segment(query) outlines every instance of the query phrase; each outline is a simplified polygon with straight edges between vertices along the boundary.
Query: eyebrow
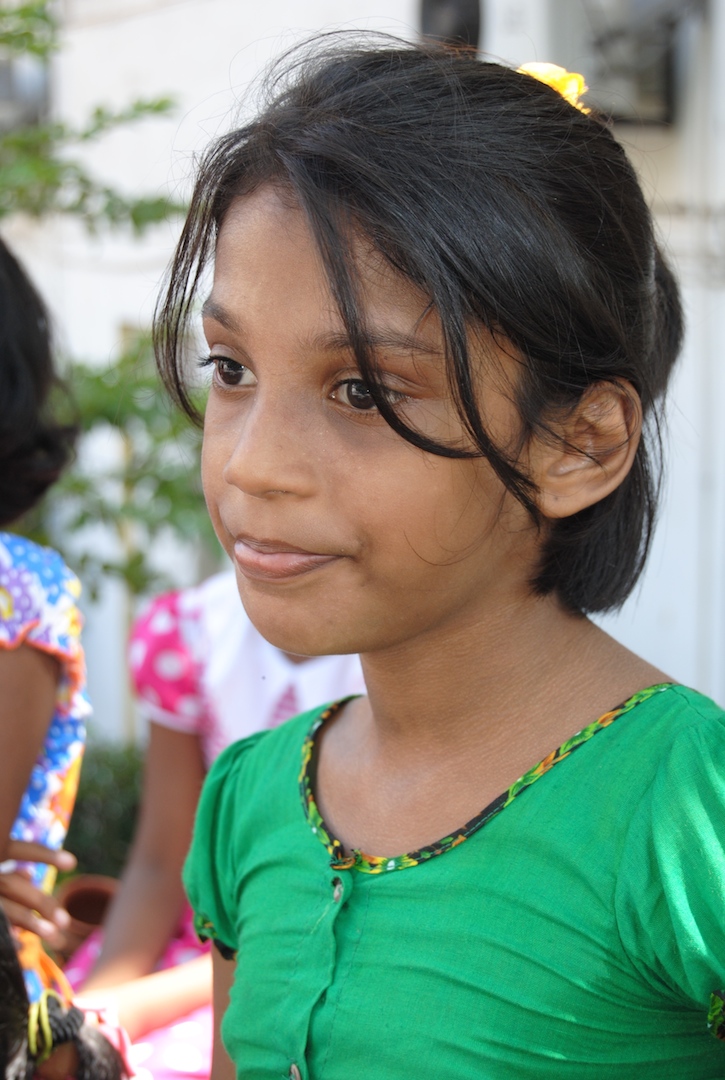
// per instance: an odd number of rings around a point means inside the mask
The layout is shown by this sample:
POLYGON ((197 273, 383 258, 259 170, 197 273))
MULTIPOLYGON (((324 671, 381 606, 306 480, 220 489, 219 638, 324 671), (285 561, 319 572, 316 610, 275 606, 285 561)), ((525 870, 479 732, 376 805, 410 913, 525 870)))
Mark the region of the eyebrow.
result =
POLYGON ((214 320, 231 333, 242 334, 242 328, 240 324, 227 309, 222 306, 209 297, 203 304, 201 314, 203 318, 214 320))
MULTIPOLYGON (((373 350, 393 350, 408 353, 414 353, 422 357, 440 358, 441 350, 413 334, 388 329, 373 331, 366 335, 368 345, 373 350)), ((225 308, 210 297, 204 303, 202 309, 202 317, 212 319, 231 333, 243 336, 243 325, 225 308)), ((352 344, 346 332, 332 332, 321 334, 312 339, 309 344, 311 349, 328 352, 352 351, 352 344)))
MULTIPOLYGON (((373 330, 366 334, 366 342, 372 350, 394 350, 409 353, 415 353, 423 356, 436 357, 440 356, 440 350, 413 335, 388 329, 377 331, 373 330)), ((321 334, 313 340, 312 346, 321 351, 337 352, 347 350, 352 350, 352 344, 346 333, 333 333, 321 334)))

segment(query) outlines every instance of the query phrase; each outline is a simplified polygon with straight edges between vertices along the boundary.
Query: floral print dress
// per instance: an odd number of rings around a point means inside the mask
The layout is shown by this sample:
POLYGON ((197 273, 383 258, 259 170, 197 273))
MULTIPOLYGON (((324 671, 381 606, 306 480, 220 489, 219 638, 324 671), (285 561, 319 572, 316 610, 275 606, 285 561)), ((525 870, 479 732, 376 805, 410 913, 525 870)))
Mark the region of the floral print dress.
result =
MULTIPOLYGON (((81 585, 56 552, 16 535, 0 532, 0 648, 11 650, 26 644, 56 658, 60 666, 55 708, 42 749, 33 767, 11 834, 11 839, 36 842, 58 850, 64 843, 76 794, 85 739, 85 722, 91 710, 85 691, 85 661, 80 641, 81 617, 77 604, 81 585)), ((34 943, 24 938, 21 959, 26 969, 26 982, 31 999, 37 997, 47 979, 44 975, 45 966, 36 938, 34 943)), ((54 884, 54 869, 41 864, 28 864, 27 868, 34 885, 49 892, 54 884)), ((4 864, 0 870, 15 868, 10 864, 4 864)))

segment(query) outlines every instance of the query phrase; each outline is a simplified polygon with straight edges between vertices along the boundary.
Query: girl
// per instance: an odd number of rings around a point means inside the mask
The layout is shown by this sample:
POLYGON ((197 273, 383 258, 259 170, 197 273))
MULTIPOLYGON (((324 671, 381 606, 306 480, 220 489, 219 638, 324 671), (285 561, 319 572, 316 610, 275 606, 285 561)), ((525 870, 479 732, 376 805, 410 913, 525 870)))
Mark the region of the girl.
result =
POLYGON ((335 703, 237 743, 218 758, 206 781, 185 876, 200 933, 215 942, 215 997, 226 1053, 217 1045, 213 1077, 425 1078, 713 1078, 725 1075, 721 1014, 725 966, 725 717, 718 707, 628 652, 587 618, 622 603, 641 573, 656 507, 656 411, 681 342, 681 308, 633 170, 604 122, 536 77, 442 48, 390 42, 337 48, 294 61, 256 120, 218 141, 204 161, 158 320, 159 353, 168 380, 186 406, 182 345, 202 270, 214 251, 214 282, 202 308, 212 379, 206 414, 203 472, 208 505, 221 541, 234 560, 243 604, 258 629, 281 649, 313 655, 359 651, 369 696, 335 703))
MULTIPOLYGON (((0 532, 0 831, 0 900, 10 921, 22 930, 22 959, 31 1000, 56 978, 53 966, 41 947, 40 938, 59 946, 69 917, 50 896, 56 869, 73 869, 76 860, 62 849, 76 792, 89 707, 85 692, 85 667, 80 639, 81 617, 77 606, 80 584, 57 553, 11 533, 0 532)), ((75 432, 48 413, 48 398, 56 383, 44 304, 14 257, 0 241, 0 389, 3 407, 0 416, 0 527, 13 522, 34 505, 57 478, 70 456, 75 432)))

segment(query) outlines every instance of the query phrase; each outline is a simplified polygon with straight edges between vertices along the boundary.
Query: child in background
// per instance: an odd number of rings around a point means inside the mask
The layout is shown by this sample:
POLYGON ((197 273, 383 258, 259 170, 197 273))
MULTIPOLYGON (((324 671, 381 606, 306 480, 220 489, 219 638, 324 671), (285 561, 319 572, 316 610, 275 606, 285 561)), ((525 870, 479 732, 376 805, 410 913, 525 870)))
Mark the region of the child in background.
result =
POLYGON ((30 1006, 14 940, 4 914, 0 909, 0 1076, 7 1080, 31 1080, 36 1077, 45 1080, 66 1080, 71 1077, 81 1080, 118 1080, 134 1075, 125 1058, 127 1043, 121 1031, 101 1025, 95 1015, 88 1016, 72 1005, 64 1004, 59 994, 46 988, 34 1005, 30 1006))
POLYGON ((93 935, 72 959, 65 971, 73 985, 92 997, 109 991, 132 1038, 143 1036, 155 1052, 143 1063, 157 1078, 181 1075, 174 1064, 196 1062, 195 1073, 208 1076, 211 1047, 211 969, 207 945, 202 945, 194 933, 181 882, 181 869, 190 843, 192 826, 203 776, 219 753, 229 744, 256 731, 274 727, 296 713, 341 696, 365 692, 357 656, 291 657, 269 644, 257 633, 241 607, 233 573, 226 571, 196 587, 155 598, 133 627, 129 652, 130 666, 141 710, 150 725, 143 796, 137 832, 126 869, 102 932, 93 935), (167 1026, 184 1015, 191 1020, 178 1034, 167 1026), (160 969, 164 974, 143 978, 160 969))
MULTIPOLYGON (((70 917, 50 895, 57 869, 72 870, 76 859, 62 850, 75 798, 85 738, 85 721, 90 711, 85 692, 85 664, 80 640, 79 583, 57 553, 11 533, 0 532, 0 859, 0 1075, 15 1080, 38 1076, 48 1080, 116 1080, 132 1074, 124 1059, 125 1035, 104 1013, 85 1014, 73 1005, 67 979, 42 948, 42 940, 60 945, 70 917)), ((52 361, 47 313, 41 300, 14 256, 0 241, 0 491, 0 525, 10 524, 32 508, 56 479, 70 456, 76 431, 52 418, 48 398, 57 380, 52 361)))
MULTIPOLYGON (((21 957, 31 1000, 61 977, 41 947, 41 938, 57 946, 69 919, 50 895, 57 869, 73 869, 76 860, 62 849, 76 793, 89 707, 85 692, 85 665, 80 639, 79 582, 57 553, 11 533, 0 532, 0 861, 0 902, 22 941, 21 957)), ((48 320, 42 301, 13 255, 0 243, 0 528, 13 522, 35 505, 61 472, 71 453, 75 432, 49 415, 48 397, 56 381, 50 349, 48 320)))
POLYGON ((579 102, 575 78, 561 71, 563 97, 547 71, 519 72, 441 47, 375 41, 293 56, 257 117, 215 143, 203 162, 157 323, 160 359, 169 383, 184 404, 187 328, 205 265, 214 257, 214 277, 202 309, 211 379, 204 426, 203 477, 211 518, 235 568, 244 608, 257 629, 281 650, 308 655, 359 652, 369 695, 319 709, 234 744, 216 760, 205 782, 185 877, 199 932, 214 942, 216 1042, 213 1077, 529 1080, 616 1076, 624 1080, 711 1080, 724 1074, 725 897, 725 716, 719 707, 627 651, 586 617, 621 605, 642 572, 656 506, 656 415, 681 341, 681 305, 634 171, 605 122, 579 102))

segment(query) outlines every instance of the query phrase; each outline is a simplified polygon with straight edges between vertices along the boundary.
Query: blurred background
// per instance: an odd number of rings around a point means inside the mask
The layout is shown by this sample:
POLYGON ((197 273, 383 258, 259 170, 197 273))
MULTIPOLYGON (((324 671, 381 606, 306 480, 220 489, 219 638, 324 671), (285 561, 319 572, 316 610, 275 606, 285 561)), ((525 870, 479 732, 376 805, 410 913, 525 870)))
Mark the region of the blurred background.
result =
POLYGON ((666 248, 682 280, 687 310, 687 342, 669 404, 668 479, 660 522, 644 582, 622 612, 603 621, 614 635, 672 675, 725 703, 725 81, 725 0, 265 0, 62 0, 52 3, 0 4, 0 228, 38 283, 53 312, 57 342, 87 434, 74 470, 29 527, 59 547, 84 579, 87 653, 95 739, 134 745, 143 740, 128 688, 124 639, 141 598, 171 585, 193 583, 221 565, 221 554, 207 526, 197 478, 198 435, 168 407, 151 373, 147 336, 153 307, 180 225, 196 155, 243 112, 248 89, 268 61, 300 38, 320 30, 373 28, 413 39, 422 33, 462 40, 507 63, 548 60, 585 74, 592 103, 607 111, 642 177, 666 248))

